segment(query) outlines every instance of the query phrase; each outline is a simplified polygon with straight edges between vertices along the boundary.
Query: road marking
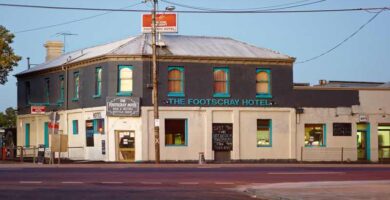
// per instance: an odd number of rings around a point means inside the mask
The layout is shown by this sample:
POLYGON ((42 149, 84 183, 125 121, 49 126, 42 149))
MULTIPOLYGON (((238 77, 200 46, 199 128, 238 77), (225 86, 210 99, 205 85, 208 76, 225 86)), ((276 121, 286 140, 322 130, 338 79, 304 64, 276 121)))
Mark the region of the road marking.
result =
POLYGON ((232 182, 215 182, 216 185, 231 185, 235 183, 232 182))
POLYGON ((200 183, 198 182, 180 182, 177 184, 186 185, 196 185, 200 183))
POLYGON ((123 182, 100 182, 103 184, 123 184, 123 182))
POLYGON ((60 183, 64 184, 83 184, 83 182, 73 181, 65 181, 60 183))
POLYGON ((20 184, 40 184, 43 182, 41 181, 19 181, 20 184))
POLYGON ((141 184, 145 184, 154 185, 163 184, 160 182, 141 182, 141 184))
POLYGON ((325 174, 345 174, 345 172, 270 172, 266 174, 275 175, 308 175, 325 174))

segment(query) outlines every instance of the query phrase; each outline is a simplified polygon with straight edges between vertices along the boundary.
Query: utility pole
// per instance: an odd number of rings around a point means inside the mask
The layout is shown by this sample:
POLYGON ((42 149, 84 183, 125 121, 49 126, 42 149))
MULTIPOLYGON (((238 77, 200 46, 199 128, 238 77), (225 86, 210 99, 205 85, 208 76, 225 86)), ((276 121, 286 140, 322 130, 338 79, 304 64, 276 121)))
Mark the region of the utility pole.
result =
POLYGON ((156 41, 156 9, 158 1, 159 0, 152 0, 153 2, 152 19, 152 66, 153 92, 152 96, 154 117, 154 126, 155 148, 155 160, 156 164, 160 164, 160 146, 159 127, 160 123, 159 118, 158 96, 158 77, 157 62, 156 41))

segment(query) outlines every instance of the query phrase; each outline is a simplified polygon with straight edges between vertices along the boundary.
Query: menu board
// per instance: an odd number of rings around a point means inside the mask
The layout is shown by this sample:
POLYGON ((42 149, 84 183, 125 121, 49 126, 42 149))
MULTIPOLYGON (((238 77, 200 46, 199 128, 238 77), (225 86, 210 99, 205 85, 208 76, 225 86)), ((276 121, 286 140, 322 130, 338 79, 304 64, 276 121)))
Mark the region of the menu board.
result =
POLYGON ((232 135, 233 129, 233 125, 230 123, 213 123, 212 126, 212 149, 215 151, 231 151, 233 148, 233 139, 232 135))
POLYGON ((333 123, 333 136, 351 136, 352 134, 352 132, 351 123, 333 123))

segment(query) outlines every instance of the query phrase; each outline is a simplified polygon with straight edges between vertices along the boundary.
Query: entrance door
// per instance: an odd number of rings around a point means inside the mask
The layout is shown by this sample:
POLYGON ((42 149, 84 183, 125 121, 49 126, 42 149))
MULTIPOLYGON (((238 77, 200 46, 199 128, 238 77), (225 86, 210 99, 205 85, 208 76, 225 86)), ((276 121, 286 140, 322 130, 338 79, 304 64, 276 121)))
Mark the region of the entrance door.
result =
POLYGON ((135 132, 133 131, 115 131, 116 139, 116 147, 117 151, 116 156, 118 161, 129 162, 133 162, 135 159, 135 132))
POLYGON ((368 160, 369 149, 370 147, 368 138, 369 138, 368 126, 369 126, 368 124, 364 123, 358 123, 357 126, 357 156, 358 160, 368 160))
POLYGON ((49 122, 45 122, 44 125, 44 144, 47 149, 49 146, 49 126, 48 128, 49 122))
POLYGON ((212 146, 214 153, 214 158, 216 162, 225 162, 230 161, 231 157, 231 152, 233 148, 233 124, 229 123, 213 123, 212 126, 212 146))
POLYGON ((390 160, 390 124, 379 124, 378 127, 378 142, 379 158, 382 160, 390 160))

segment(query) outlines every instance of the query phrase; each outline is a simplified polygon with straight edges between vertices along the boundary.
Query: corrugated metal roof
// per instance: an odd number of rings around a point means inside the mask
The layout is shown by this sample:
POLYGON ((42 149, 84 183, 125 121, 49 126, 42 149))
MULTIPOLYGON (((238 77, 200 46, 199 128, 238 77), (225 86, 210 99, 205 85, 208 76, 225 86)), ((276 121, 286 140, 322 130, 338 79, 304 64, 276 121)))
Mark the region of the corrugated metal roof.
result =
MULTIPOLYGON (((237 58, 277 59, 291 59, 292 57, 267 49, 256 47, 252 45, 229 38, 221 37, 193 36, 174 35, 162 35, 161 38, 166 45, 163 51, 159 51, 159 55, 182 56, 208 57, 237 58)), ((106 44, 79 50, 64 54, 57 58, 34 67, 19 73, 16 75, 20 75, 63 65, 64 64, 72 63, 95 57, 106 55, 152 55, 151 40, 151 34, 144 34, 136 37, 131 37, 118 41, 106 44)))

